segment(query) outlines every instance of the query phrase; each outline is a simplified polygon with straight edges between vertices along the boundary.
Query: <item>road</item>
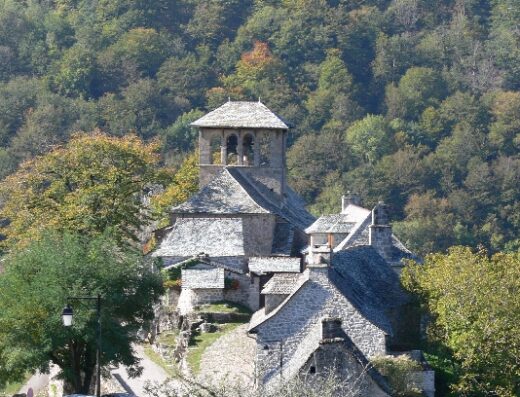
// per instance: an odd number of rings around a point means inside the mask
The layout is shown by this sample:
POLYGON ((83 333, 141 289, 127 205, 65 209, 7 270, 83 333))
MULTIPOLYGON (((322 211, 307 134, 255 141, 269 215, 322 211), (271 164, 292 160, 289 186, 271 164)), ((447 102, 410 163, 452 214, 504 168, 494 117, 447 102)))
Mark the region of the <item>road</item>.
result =
POLYGON ((139 397, 146 397, 144 387, 147 382, 157 383, 161 384, 166 381, 169 377, 162 367, 156 364, 147 357, 142 346, 136 345, 135 348, 137 356, 141 359, 140 365, 143 367, 143 371, 140 377, 136 378, 129 378, 126 368, 122 366, 116 369, 111 371, 112 374, 121 385, 126 392, 131 393, 139 397))
POLYGON ((43 374, 37 373, 32 376, 24 386, 20 389, 19 393, 22 393, 27 394, 29 388, 32 388, 35 396, 40 390, 41 390, 47 386, 49 382, 49 375, 47 374, 43 374))

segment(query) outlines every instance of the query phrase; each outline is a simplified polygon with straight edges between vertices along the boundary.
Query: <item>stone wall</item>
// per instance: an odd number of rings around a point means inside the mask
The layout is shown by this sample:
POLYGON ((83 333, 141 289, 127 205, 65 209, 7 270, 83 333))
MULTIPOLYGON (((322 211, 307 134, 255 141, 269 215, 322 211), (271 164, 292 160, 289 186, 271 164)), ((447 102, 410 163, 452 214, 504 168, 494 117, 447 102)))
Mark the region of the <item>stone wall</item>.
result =
POLYGON ((268 256, 271 254, 274 231, 276 223, 276 216, 269 214, 263 215, 247 216, 243 218, 244 249, 247 256, 268 256))
POLYGON ((235 280, 239 283, 237 288, 216 289, 211 288, 207 289, 192 289, 183 287, 178 300, 178 304, 177 308, 180 314, 183 315, 192 312, 196 306, 213 303, 221 301, 229 301, 244 305, 254 311, 258 310, 259 306, 259 279, 228 271, 225 271, 225 276, 228 284, 231 280, 235 280))
POLYGON ((199 158, 200 170, 199 187, 204 187, 224 166, 234 166, 241 167, 252 178, 283 198, 286 174, 285 168, 286 158, 286 131, 263 129, 246 130, 238 129, 220 129, 202 128, 199 133, 199 147, 200 153, 199 158), (231 135, 237 136, 238 142, 237 148, 238 156, 237 164, 225 164, 227 157, 226 140, 231 135), (253 159, 245 160, 242 144, 247 135, 253 137, 253 159), (219 164, 214 164, 215 153, 212 153, 212 143, 219 141, 221 154, 219 164))
POLYGON ((354 395, 376 397, 389 397, 389 394, 384 391, 367 373, 367 368, 362 367, 351 352, 345 350, 340 343, 322 343, 318 349, 312 354, 306 363, 300 370, 300 375, 310 387, 318 385, 332 374, 338 381, 339 387, 344 390, 346 395, 354 395))
POLYGON ((386 353, 385 338, 385 333, 361 315, 357 310, 328 280, 328 271, 326 267, 318 268, 312 267, 307 270, 309 274, 309 279, 275 315, 257 327, 257 352, 258 368, 265 373, 258 375, 265 383, 273 376, 277 374, 281 363, 290 371, 298 370, 308 357, 317 347, 321 338, 321 320, 325 317, 332 317, 341 319, 343 329, 365 356, 372 357, 386 353), (269 352, 279 352, 273 354, 269 352))

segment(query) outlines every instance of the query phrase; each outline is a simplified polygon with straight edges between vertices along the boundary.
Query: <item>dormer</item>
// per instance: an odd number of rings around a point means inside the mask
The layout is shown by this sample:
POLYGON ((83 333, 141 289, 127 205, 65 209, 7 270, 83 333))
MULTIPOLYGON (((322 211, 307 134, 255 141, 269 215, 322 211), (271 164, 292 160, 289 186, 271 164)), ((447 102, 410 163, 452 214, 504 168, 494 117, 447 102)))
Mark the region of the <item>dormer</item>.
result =
POLYGON ((199 129, 199 146, 200 188, 204 186, 225 167, 239 167, 250 177, 267 189, 283 197, 285 183, 286 137, 289 127, 285 121, 271 111, 262 102, 234 102, 229 101, 191 124, 199 129))

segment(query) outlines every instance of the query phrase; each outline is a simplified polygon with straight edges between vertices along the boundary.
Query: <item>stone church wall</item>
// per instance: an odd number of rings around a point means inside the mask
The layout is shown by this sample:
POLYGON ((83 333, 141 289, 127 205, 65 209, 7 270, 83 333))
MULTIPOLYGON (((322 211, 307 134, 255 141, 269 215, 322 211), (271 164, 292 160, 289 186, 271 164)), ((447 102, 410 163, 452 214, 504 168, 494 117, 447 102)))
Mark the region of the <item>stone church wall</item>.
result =
POLYGON ((276 216, 270 214, 249 216, 243 218, 244 248, 247 256, 268 256, 271 254, 274 231, 276 223, 276 216))

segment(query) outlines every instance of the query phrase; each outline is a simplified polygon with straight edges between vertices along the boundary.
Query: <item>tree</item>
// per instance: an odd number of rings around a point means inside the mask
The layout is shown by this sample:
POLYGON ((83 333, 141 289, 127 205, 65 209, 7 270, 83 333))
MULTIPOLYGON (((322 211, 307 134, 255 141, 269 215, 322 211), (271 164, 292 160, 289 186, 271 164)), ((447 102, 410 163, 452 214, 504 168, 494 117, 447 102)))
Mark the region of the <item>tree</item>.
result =
POLYGON ((198 160, 199 158, 198 151, 189 155, 184 161, 178 172, 174 175, 172 183, 167 186, 163 193, 156 196, 152 199, 152 206, 157 213, 159 217, 163 217, 163 222, 165 223, 169 222, 169 209, 173 206, 180 204, 188 199, 190 196, 198 191, 199 175, 198 160))
POLYGON ((69 392, 89 394, 93 380, 96 361, 96 311, 86 303, 75 301, 70 302, 74 308, 74 324, 70 330, 63 327, 60 316, 69 297, 102 294, 101 320, 103 332, 101 363, 103 367, 121 364, 131 367, 138 371, 138 361, 131 344, 137 340, 137 332, 147 325, 154 315, 153 305, 162 293, 162 280, 158 274, 152 272, 150 263, 144 263, 140 253, 121 249, 107 233, 92 239, 66 233, 62 235, 47 231, 41 240, 34 240, 25 248, 8 255, 4 261, 5 271, 0 276, 0 386, 7 381, 21 380, 25 373, 37 371, 48 372, 50 362, 61 368, 61 375, 69 392))
POLYGON ((205 114, 201 111, 196 109, 189 112, 187 112, 178 117, 176 121, 165 130, 162 135, 163 147, 165 151, 178 151, 186 153, 195 149, 195 146, 198 135, 198 130, 190 125, 193 122, 205 114))
POLYGON ((453 247, 445 254, 433 254, 426 257, 424 265, 415 264, 405 268, 402 277, 405 287, 416 294, 430 315, 429 336, 431 340, 441 342, 451 350, 455 358, 461 365, 462 375, 459 381, 453 388, 457 395, 485 396, 490 395, 513 397, 520 394, 520 384, 518 378, 518 357, 520 353, 520 300, 518 292, 520 288, 520 253, 505 254, 501 253, 489 257, 485 251, 473 252, 468 248, 460 247, 453 247))
POLYGON ((507 154, 512 154, 517 153, 520 146, 520 92, 498 92, 493 99, 491 110, 494 121, 490 126, 490 139, 500 152, 507 154))
POLYGON ((442 98, 446 95, 446 85, 439 73, 431 68, 414 67, 407 70, 405 74, 400 80, 398 85, 388 85, 386 92, 386 103, 388 110, 388 115, 393 118, 417 119, 424 109, 430 106, 437 105, 442 98))
POLYGON ((330 132, 319 135, 309 134, 301 137, 291 148, 287 156, 289 182, 295 189, 299 193, 308 199, 314 198, 319 192, 324 183, 327 174, 335 170, 340 171, 344 170, 349 166, 348 155, 348 149, 345 148, 342 135, 334 132, 330 132))
POLYGON ((424 255, 433 252, 441 252, 451 246, 455 240, 454 231, 456 221, 449 203, 447 199, 434 197, 433 193, 430 191, 422 194, 414 194, 410 196, 408 202, 405 207, 405 212, 406 216, 404 220, 393 224, 395 232, 406 246, 419 254, 424 255))
POLYGON ((318 86, 316 90, 310 94, 306 102, 306 107, 309 113, 308 118, 310 124, 316 128, 321 128, 333 115, 334 109, 341 106, 343 111, 335 112, 336 116, 348 122, 354 120, 360 112, 359 106, 351 99, 354 92, 352 78, 340 56, 339 51, 333 49, 328 51, 326 59, 319 66, 318 86), (339 105, 343 102, 344 106, 339 105))
POLYGON ((75 134, 68 144, 56 148, 48 154, 23 163, 15 173, 4 180, 0 185, 4 203, 0 213, 2 218, 6 218, 10 221, 3 231, 7 238, 6 242, 7 246, 34 236, 48 227, 75 232, 90 236, 100 235, 108 228, 113 229, 114 238, 123 243, 136 238, 137 231, 150 220, 141 210, 140 194, 147 185, 161 181, 159 172, 156 168, 159 159, 156 153, 158 148, 156 144, 143 144, 136 136, 126 136, 122 138, 109 137, 99 132, 92 134, 75 134))
POLYGON ((382 116, 378 115, 367 115, 366 117, 353 123, 347 130, 346 135, 346 142, 353 153, 360 160, 369 163, 373 163, 391 150, 391 140, 386 122, 382 116))

